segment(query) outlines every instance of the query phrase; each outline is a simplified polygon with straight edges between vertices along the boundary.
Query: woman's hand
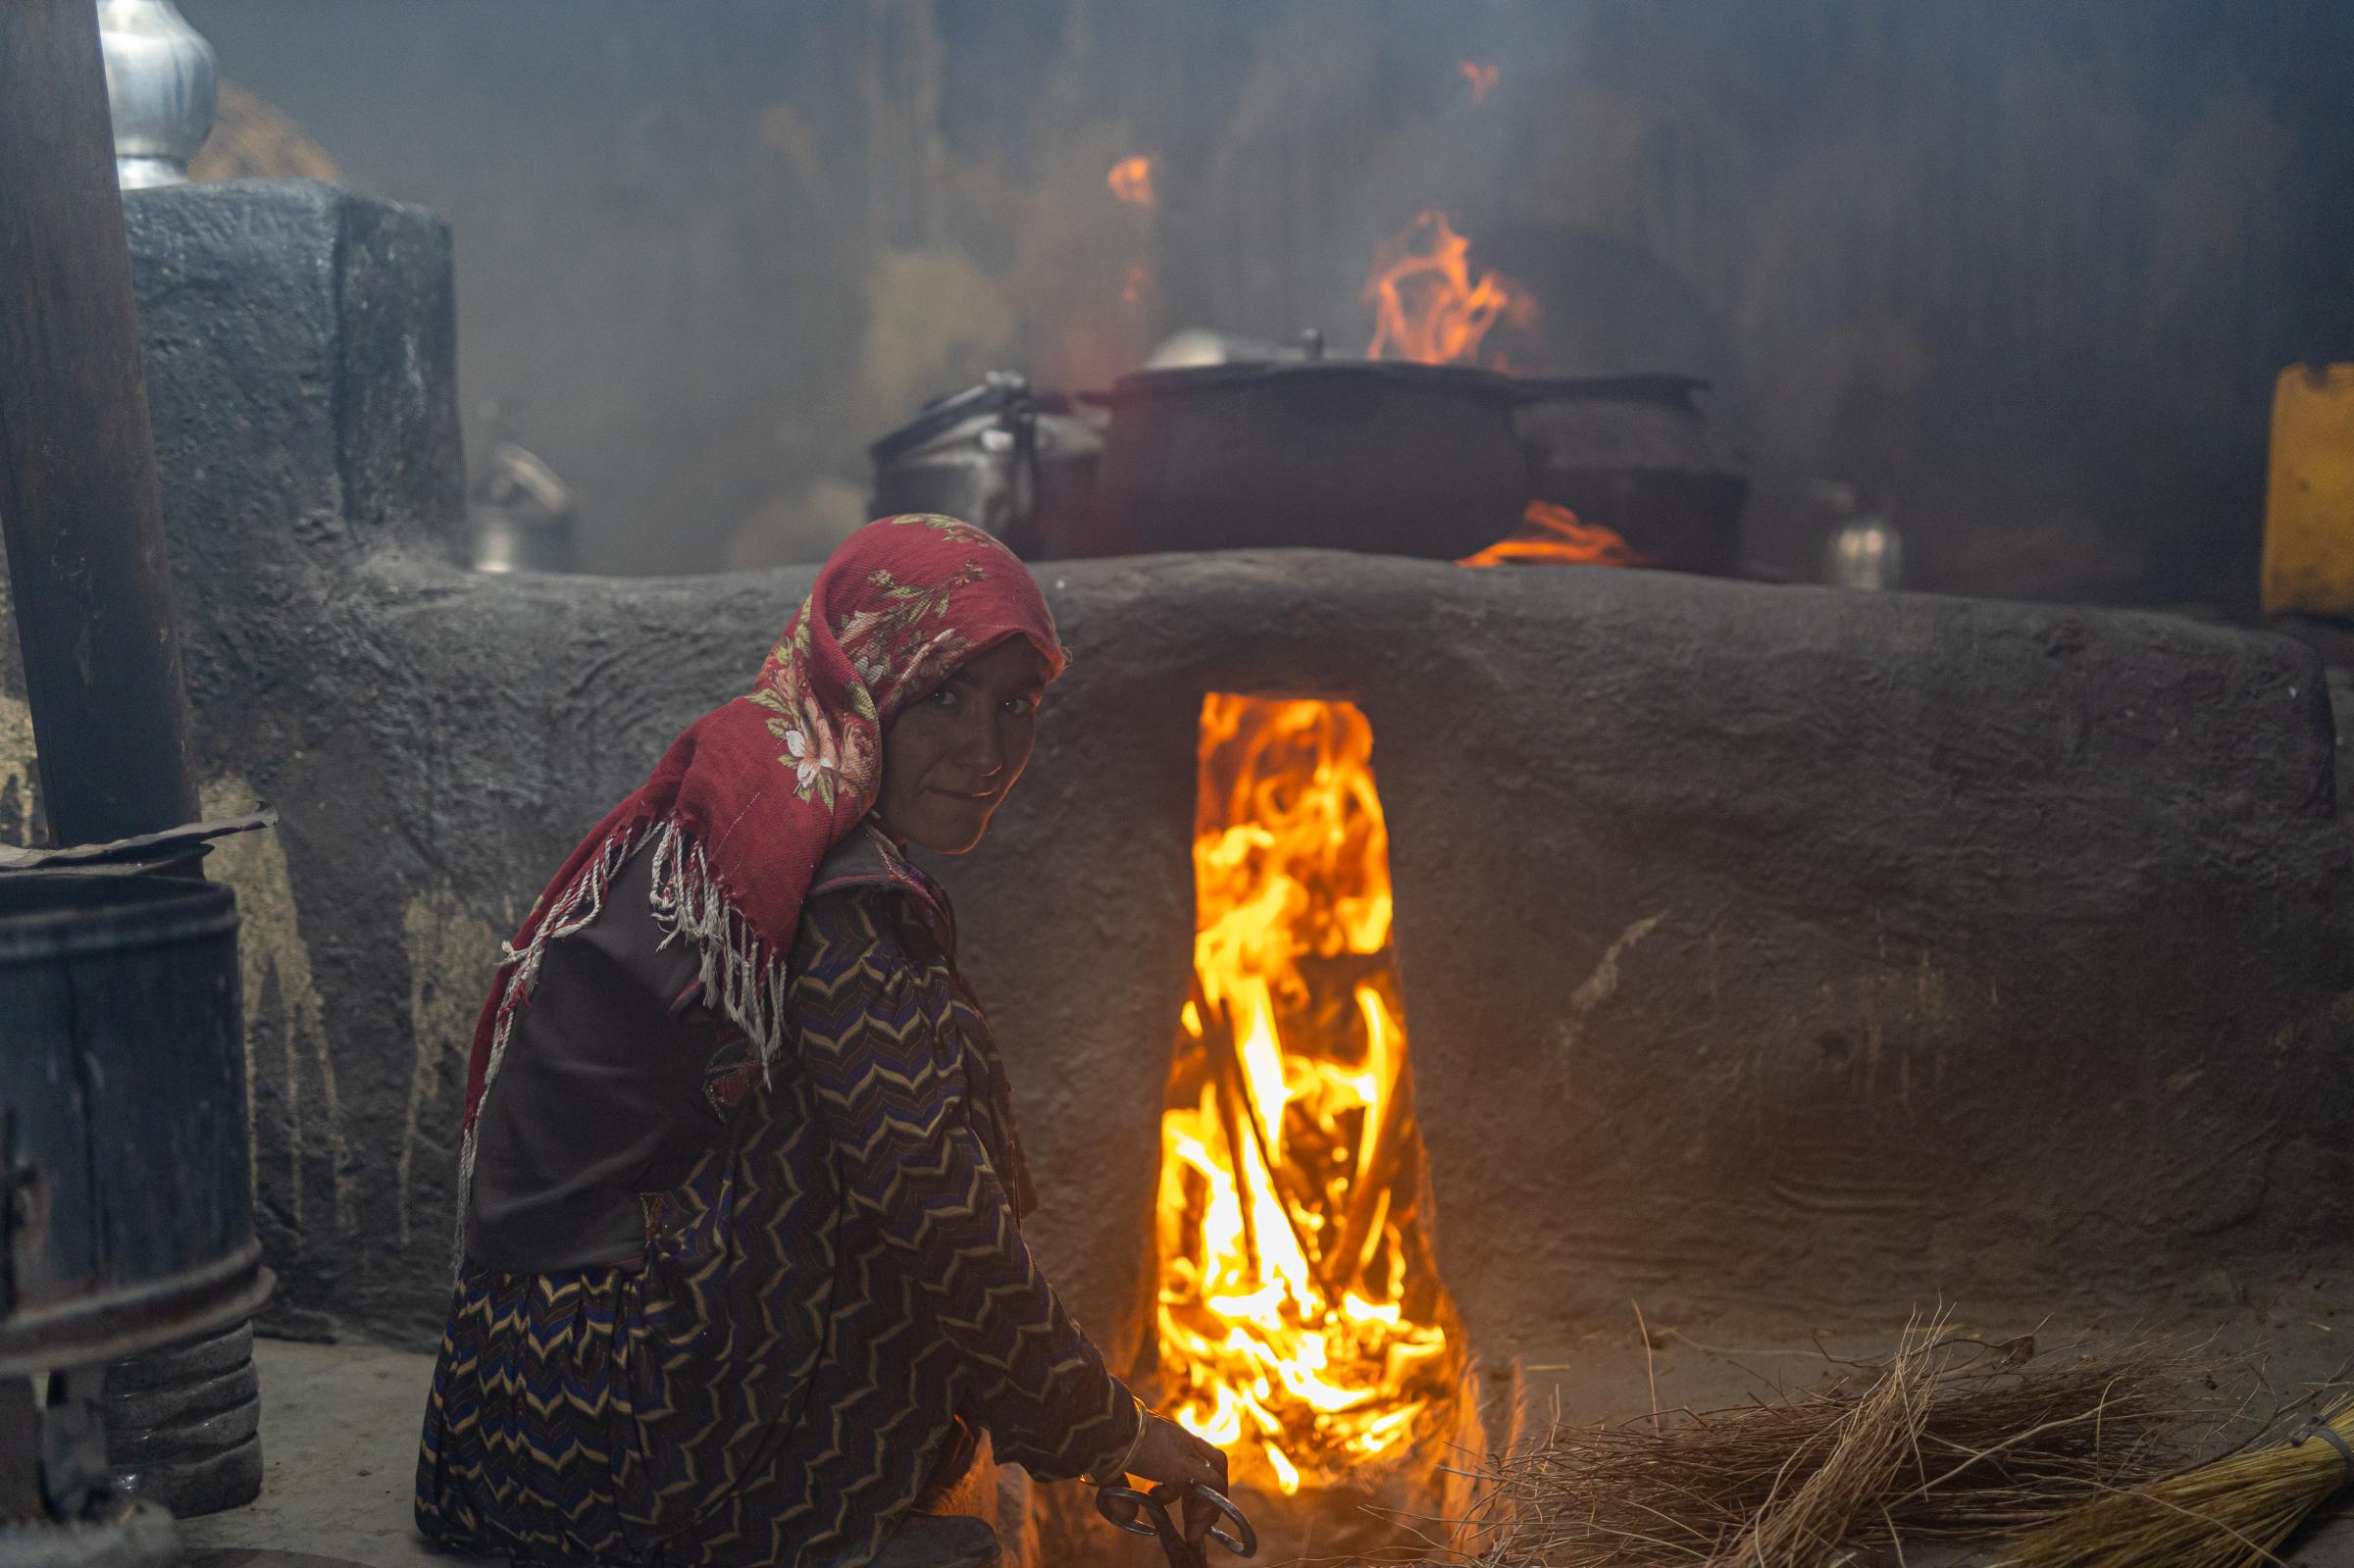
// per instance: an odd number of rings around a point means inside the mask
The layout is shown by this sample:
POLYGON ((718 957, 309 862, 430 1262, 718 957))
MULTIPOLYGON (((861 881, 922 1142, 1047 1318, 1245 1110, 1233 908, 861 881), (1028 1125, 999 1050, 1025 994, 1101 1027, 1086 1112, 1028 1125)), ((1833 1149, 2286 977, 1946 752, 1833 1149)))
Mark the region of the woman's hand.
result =
MULTIPOLYGON (((1147 1411, 1144 1432, 1126 1466, 1131 1474, 1154 1483, 1200 1484, 1225 1494, 1228 1489, 1228 1459, 1223 1452, 1175 1422, 1147 1411)), ((1211 1526, 1220 1522, 1221 1517, 1214 1509, 1188 1499, 1183 1526, 1187 1539, 1198 1545, 1211 1526)))

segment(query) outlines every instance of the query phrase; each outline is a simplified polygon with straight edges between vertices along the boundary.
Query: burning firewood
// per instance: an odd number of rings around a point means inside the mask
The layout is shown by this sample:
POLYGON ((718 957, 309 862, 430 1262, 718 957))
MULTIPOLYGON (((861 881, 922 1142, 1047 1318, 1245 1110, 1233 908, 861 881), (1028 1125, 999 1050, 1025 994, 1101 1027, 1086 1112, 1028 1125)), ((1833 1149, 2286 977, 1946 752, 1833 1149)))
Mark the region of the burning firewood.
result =
POLYGON ((1387 835, 1370 768, 1371 727, 1350 704, 1212 694, 1204 705, 1197 841, 1196 986, 1184 1012, 1163 1130, 1157 1361, 1167 1409, 1194 1432, 1234 1450, 1238 1478, 1288 1494, 1328 1486, 1407 1452, 1445 1421, 1459 1365, 1446 1301, 1417 1224, 1419 1160, 1406 1062, 1407 1031, 1393 954, 1387 835))

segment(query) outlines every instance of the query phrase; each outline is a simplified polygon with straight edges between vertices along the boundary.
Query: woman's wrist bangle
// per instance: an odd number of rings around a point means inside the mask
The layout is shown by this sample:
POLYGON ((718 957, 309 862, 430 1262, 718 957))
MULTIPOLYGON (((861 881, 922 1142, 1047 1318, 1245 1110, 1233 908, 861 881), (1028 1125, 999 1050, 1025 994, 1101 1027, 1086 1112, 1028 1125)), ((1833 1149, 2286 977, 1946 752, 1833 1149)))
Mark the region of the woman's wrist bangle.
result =
POLYGON ((1116 1459, 1104 1462, 1088 1472, 1085 1479, 1098 1487, 1115 1486, 1128 1475, 1128 1465, 1143 1442, 1151 1415, 1142 1398, 1131 1394, 1138 1415, 1135 1435, 1116 1459))

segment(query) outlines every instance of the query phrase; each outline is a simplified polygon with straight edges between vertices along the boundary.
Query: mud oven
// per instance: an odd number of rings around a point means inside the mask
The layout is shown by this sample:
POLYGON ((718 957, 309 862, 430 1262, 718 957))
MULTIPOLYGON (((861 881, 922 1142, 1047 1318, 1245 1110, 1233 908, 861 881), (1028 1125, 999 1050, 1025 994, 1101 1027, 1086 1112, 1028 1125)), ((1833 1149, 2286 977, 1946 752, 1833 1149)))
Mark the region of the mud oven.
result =
MULTIPOLYGON (((2294 643, 2152 617, 1574 568, 1489 570, 1345 552, 1239 551, 1049 563, 1039 569, 1075 656, 1028 778, 980 852, 941 870, 957 900, 968 967, 1003 1039, 1044 1201, 1032 1242, 1112 1358, 1239 1447, 1269 1517, 1312 1522, 1362 1494, 1434 1487, 1444 1445, 1510 1441, 1529 1365, 1568 1360, 1634 1301, 1673 1326, 1882 1324, 1939 1293, 1978 1305, 2156 1294, 2218 1265, 2254 1272, 2347 1235, 2348 861, 2323 671, 2294 643)), ((464 1036, 497 947, 547 870, 689 719, 735 691, 807 584, 806 570, 693 580, 478 577, 453 566, 460 518, 447 235, 431 217, 310 184, 251 182, 137 193, 128 206, 210 803, 263 796, 284 813, 278 838, 222 852, 243 907, 260 1227, 282 1283, 278 1328, 430 1341, 441 1312, 464 1036)), ((1109 1549, 1108 1528, 1009 1479, 1000 1496, 1015 1549, 1056 1563, 1109 1549)))

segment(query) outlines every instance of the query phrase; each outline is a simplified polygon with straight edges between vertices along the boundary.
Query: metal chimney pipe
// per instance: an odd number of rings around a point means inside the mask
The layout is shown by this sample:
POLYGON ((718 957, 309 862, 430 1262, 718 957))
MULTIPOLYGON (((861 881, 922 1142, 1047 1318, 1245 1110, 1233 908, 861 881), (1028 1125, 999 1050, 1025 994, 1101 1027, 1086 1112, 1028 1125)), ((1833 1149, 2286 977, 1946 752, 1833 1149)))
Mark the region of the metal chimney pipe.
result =
POLYGON ((49 827, 57 843, 103 841, 165 830, 196 819, 191 729, 174 626, 158 477, 145 390, 96 13, 89 0, 9 0, 0 6, 0 516, 49 827))

